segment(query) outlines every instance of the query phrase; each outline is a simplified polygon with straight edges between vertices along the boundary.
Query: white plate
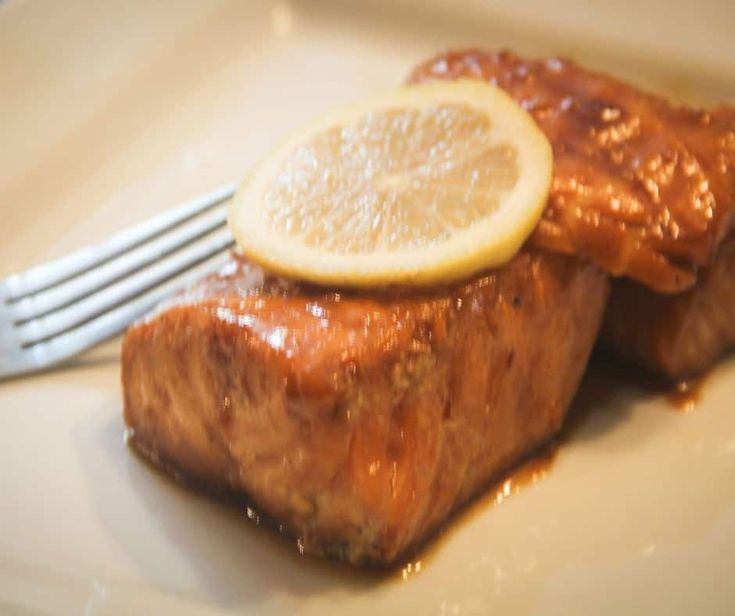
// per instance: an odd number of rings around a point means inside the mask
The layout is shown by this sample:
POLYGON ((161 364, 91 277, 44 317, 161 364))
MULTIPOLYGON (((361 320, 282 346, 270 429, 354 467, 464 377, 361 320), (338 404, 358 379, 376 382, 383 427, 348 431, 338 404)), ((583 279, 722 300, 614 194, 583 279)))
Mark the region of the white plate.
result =
MULTIPOLYGON (((569 433, 547 477, 496 506, 480 505, 464 516, 422 557, 421 570, 378 577, 298 557, 290 543, 247 524, 242 513, 183 489, 146 466, 123 446, 117 341, 59 371, 0 385, 0 614, 54 614, 365 613, 479 614, 490 613, 598 614, 649 613, 732 613, 735 609, 735 360, 725 361, 707 380, 699 404, 689 413, 675 412, 660 396, 626 385, 623 378, 592 377, 582 389, 581 418, 569 433)), ((532 53, 562 52, 675 95, 704 100, 732 96, 735 58, 731 48, 734 11, 731 2, 698 2, 693 20, 690 2, 648 3, 626 3, 559 2, 552 11, 547 2, 496 3, 491 11, 483 2, 259 2, 48 2, 9 2, 0 6, 0 266, 2 275, 98 239, 127 224, 241 175, 252 161, 290 129, 330 107, 398 84, 414 62, 451 44, 507 45, 532 53)))

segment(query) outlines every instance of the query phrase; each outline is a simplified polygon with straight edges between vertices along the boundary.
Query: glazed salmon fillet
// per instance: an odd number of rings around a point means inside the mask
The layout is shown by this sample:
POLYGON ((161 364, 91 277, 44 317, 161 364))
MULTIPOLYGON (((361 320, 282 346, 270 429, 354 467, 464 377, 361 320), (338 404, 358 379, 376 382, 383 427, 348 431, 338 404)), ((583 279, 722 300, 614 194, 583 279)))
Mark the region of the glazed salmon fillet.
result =
POLYGON ((468 78, 486 80, 509 92, 533 117, 549 139, 554 151, 553 181, 545 214, 529 242, 535 247, 590 259, 619 280, 613 286, 604 337, 606 346, 668 378, 681 379, 704 370, 735 343, 732 249, 722 243, 732 233, 735 207, 735 110, 725 107, 708 112, 675 105, 611 77, 586 70, 564 59, 532 60, 511 53, 473 50, 444 53, 415 68, 408 81, 468 78))
POLYGON ((298 537, 304 552, 333 556, 357 564, 388 565, 405 556, 445 522, 449 515, 504 471, 553 437, 561 426, 597 336, 607 298, 608 278, 598 267, 573 258, 527 250, 501 269, 446 288, 421 291, 359 294, 312 288, 275 278, 236 254, 222 272, 209 278, 127 331, 123 346, 124 415, 134 446, 158 465, 215 489, 245 493, 255 506, 298 537))

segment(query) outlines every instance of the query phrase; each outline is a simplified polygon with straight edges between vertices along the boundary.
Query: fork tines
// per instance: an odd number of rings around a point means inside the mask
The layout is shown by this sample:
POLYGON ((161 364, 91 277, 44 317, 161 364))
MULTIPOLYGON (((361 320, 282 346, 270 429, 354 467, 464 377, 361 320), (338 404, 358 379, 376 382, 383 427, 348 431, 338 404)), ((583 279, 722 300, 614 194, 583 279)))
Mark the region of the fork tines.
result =
POLYGON ((234 194, 235 185, 228 185, 119 233, 98 245, 84 248, 59 259, 10 276, 0 283, 0 378, 38 370, 70 357, 118 333, 168 295, 219 267, 226 258, 225 253, 234 243, 226 224, 225 202, 234 194))

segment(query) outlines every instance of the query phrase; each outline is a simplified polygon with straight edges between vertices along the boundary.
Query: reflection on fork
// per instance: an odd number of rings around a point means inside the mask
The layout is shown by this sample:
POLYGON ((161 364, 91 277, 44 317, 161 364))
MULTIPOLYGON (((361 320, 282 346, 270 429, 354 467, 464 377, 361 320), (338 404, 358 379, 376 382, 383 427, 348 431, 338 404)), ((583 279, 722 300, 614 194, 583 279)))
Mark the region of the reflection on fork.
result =
POLYGON ((59 259, 10 276, 0 282, 0 379, 40 370, 65 360, 117 334, 167 296, 220 267, 234 242, 226 223, 226 202, 234 193, 236 185, 230 184, 120 232, 99 245, 82 249, 59 259))

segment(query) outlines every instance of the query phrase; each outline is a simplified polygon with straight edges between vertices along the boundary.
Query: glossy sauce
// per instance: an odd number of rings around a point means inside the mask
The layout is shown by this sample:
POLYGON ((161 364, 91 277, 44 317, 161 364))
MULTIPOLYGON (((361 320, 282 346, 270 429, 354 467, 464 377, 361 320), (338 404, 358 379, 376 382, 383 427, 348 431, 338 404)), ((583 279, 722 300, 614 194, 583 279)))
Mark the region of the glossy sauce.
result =
POLYGON ((685 413, 692 411, 697 405, 701 399, 702 390, 706 376, 679 382, 665 395, 665 399, 672 408, 685 413))
POLYGON ((518 494, 521 490, 537 483, 546 477, 556 459, 558 451, 556 444, 550 444, 509 473, 493 488, 487 494, 482 496, 469 506, 470 514, 478 513, 489 504, 500 504, 512 496, 518 494))
POLYGON ((430 536, 410 559, 401 565, 398 575, 401 580, 406 580, 426 569, 437 550, 441 549, 443 542, 451 537, 453 531, 461 525, 469 522, 475 516, 483 514, 491 507, 499 505, 514 495, 544 479, 548 474, 556 459, 558 451, 557 443, 553 442, 545 446, 505 475, 498 481, 451 515, 447 522, 432 536, 430 536))

